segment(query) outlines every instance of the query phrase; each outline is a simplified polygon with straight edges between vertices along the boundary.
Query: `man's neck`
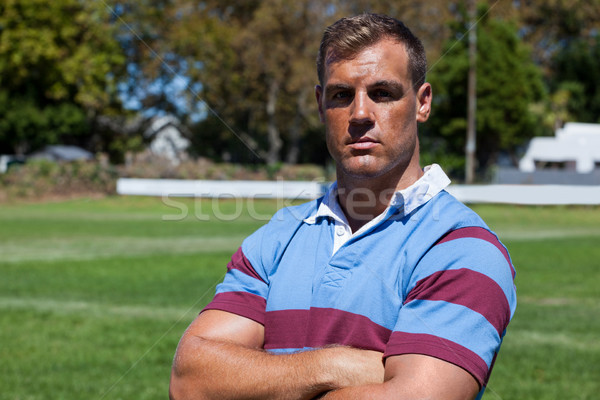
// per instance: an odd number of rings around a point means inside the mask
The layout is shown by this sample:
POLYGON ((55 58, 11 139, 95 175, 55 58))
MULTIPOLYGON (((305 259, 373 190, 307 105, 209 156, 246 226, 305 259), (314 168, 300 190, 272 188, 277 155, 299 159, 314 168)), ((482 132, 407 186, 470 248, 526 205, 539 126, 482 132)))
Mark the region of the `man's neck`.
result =
POLYGON ((338 200, 340 205, 353 232, 355 232, 382 213, 386 210, 395 192, 406 188, 413 184, 423 175, 423 171, 419 167, 403 171, 401 175, 390 173, 377 177, 348 177, 338 170, 337 174, 338 194, 338 200))

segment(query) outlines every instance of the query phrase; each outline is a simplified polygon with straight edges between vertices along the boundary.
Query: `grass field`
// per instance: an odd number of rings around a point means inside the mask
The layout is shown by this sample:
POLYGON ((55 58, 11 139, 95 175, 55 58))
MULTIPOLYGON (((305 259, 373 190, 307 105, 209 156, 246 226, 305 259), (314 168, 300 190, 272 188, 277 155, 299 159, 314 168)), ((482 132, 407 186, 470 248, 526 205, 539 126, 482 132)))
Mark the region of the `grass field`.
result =
MULTIPOLYGON (((51 203, 0 206, 0 394, 0 399, 20 400, 49 399, 166 399, 172 357, 179 338, 187 325, 213 294, 215 285, 223 276, 228 259, 244 237, 263 224, 279 205, 273 201, 257 201, 250 203, 182 200, 166 205, 156 198, 115 197, 98 200, 79 200, 51 203)), ((485 206, 474 207, 507 244, 517 269, 519 305, 497 361, 485 399, 600 399, 600 208, 485 206)))

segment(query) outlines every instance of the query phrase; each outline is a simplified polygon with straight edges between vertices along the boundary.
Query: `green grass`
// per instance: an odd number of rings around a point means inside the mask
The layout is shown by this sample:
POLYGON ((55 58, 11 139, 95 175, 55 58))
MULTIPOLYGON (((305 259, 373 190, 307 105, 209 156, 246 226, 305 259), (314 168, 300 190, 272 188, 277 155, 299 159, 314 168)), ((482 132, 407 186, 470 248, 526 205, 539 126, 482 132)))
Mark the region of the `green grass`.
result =
POLYGON ((600 291, 597 286, 600 281, 600 207, 542 207, 478 206, 473 208, 480 213, 503 240, 509 249, 517 271, 516 281, 518 297, 518 307, 503 344, 484 399, 600 399, 600 291))
MULTIPOLYGON (((187 325, 212 296, 232 252, 281 205, 268 200, 249 202, 173 199, 168 203, 156 198, 116 197, 98 200, 77 200, 53 203, 0 205, 0 399, 20 400, 55 399, 166 399, 169 371, 176 344, 187 325)), ((518 308, 497 361, 484 399, 596 399, 600 397, 600 290, 600 208, 524 207, 482 205, 475 208, 506 243, 517 268, 518 308)))

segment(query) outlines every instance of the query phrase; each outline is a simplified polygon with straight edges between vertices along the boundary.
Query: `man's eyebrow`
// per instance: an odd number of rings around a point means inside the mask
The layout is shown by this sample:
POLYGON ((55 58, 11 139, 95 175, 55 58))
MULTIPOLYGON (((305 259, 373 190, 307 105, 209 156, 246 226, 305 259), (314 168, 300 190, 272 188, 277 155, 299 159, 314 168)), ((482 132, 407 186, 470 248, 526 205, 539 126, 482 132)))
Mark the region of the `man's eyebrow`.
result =
POLYGON ((353 87, 347 84, 340 83, 338 84, 330 84, 326 85, 325 90, 325 92, 343 90, 351 90, 352 88, 353 87))
POLYGON ((404 91, 405 89, 404 85, 401 83, 397 81, 391 80, 380 80, 368 86, 374 88, 379 87, 383 87, 393 89, 393 90, 404 91))

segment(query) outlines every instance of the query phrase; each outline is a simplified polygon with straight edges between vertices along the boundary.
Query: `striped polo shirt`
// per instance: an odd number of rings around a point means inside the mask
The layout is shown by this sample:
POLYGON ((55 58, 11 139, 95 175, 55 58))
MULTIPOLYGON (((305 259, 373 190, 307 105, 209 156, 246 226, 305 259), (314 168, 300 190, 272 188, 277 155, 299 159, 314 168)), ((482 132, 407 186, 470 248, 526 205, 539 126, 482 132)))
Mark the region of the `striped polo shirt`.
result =
POLYGON ((264 324, 266 350, 279 353, 299 351, 337 344, 383 352, 385 357, 403 354, 424 354, 448 361, 463 368, 473 375, 482 388, 478 398, 482 395, 507 326, 516 308, 515 273, 508 252, 477 214, 442 189, 450 182, 441 169, 434 164, 414 185, 395 194, 385 212, 353 234, 339 234, 346 221, 335 209, 335 184, 323 198, 304 204, 279 210, 268 223, 246 238, 229 263, 224 281, 218 285, 215 297, 206 308, 228 311, 264 324))

